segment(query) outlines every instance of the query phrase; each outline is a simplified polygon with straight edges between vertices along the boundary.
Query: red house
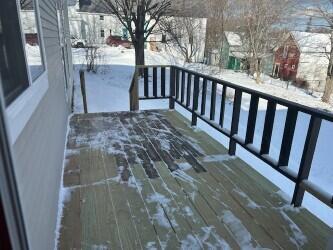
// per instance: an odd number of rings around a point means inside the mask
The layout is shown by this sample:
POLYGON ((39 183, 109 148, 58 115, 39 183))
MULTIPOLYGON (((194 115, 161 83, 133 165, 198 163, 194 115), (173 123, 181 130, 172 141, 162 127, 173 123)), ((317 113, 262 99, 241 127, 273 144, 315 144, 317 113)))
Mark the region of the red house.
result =
POLYGON ((280 47, 276 48, 275 52, 275 56, 272 75, 275 77, 280 78, 287 81, 288 80, 296 80, 297 72, 299 64, 300 54, 300 50, 297 43, 292 35, 289 35, 289 36, 283 43, 280 47))

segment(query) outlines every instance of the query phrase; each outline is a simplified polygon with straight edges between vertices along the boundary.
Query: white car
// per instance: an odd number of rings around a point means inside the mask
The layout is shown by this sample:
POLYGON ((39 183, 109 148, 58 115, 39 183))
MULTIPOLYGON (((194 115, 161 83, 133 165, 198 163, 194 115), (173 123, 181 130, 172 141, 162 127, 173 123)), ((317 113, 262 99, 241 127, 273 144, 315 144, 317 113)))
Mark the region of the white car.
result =
POLYGON ((72 47, 77 48, 82 48, 86 47, 87 41, 83 39, 80 39, 74 36, 72 36, 71 39, 71 43, 72 47))

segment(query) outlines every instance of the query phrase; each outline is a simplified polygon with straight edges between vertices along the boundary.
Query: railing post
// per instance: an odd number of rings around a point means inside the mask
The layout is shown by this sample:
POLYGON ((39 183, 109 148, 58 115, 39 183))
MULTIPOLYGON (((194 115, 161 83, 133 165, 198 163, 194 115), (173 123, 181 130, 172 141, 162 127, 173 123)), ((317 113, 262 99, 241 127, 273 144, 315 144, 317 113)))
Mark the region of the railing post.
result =
POLYGON ((300 185, 303 180, 307 180, 309 176, 311 167, 318 138, 322 121, 321 119, 317 117, 312 116, 310 121, 306 139, 304 148, 301 161, 297 179, 293 196, 292 200, 292 204, 296 207, 302 206, 303 196, 304 198, 305 189, 300 185))
POLYGON ((138 82, 138 71, 136 68, 134 74, 132 81, 132 83, 130 91, 130 97, 129 95, 130 101, 130 111, 138 111, 139 109, 139 99, 138 82))
POLYGON ((233 156, 234 155, 236 154, 236 146, 237 146, 236 142, 232 137, 238 133, 239 121, 240 114, 241 108, 242 93, 241 91, 236 89, 235 92, 234 102, 233 107, 232 121, 230 134, 229 151, 229 155, 233 156))
POLYGON ((81 91, 83 100, 84 112, 86 115, 88 112, 87 103, 86 92, 85 77, 83 69, 82 71, 81 69, 79 73, 80 75, 80 79, 81 91))
POLYGON ((175 107, 175 70, 173 66, 171 66, 170 69, 170 90, 169 105, 169 109, 173 110, 175 107))
POLYGON ((199 91, 199 80, 200 80, 198 75, 195 75, 194 82, 194 90, 193 99, 192 116, 192 120, 191 124, 192 126, 196 126, 197 124, 197 118, 198 118, 196 113, 198 109, 198 105, 199 91))

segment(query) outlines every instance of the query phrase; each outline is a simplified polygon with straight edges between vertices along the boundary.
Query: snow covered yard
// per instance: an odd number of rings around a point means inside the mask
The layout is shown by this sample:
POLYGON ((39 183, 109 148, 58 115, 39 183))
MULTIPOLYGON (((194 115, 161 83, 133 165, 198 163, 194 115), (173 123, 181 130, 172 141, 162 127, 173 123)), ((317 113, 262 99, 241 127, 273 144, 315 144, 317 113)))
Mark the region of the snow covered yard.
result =
MULTIPOLYGON (((128 91, 134 70, 134 51, 120 48, 105 48, 101 56, 99 74, 87 73, 86 78, 88 105, 89 112, 129 111, 129 100, 128 91)), ((266 84, 258 85, 244 73, 235 72, 226 70, 220 73, 203 65, 191 64, 185 66, 194 70, 218 77, 231 82, 294 101, 313 107, 332 111, 332 105, 323 104, 317 94, 309 95, 305 91, 292 86, 287 90, 283 82, 268 77, 264 78, 266 84)), ((324 122, 321 131, 311 173, 310 179, 327 191, 333 194, 333 170, 331 162, 331 155, 333 155, 332 139, 333 133, 333 125, 328 123, 324 122)), ((279 187, 288 196, 292 195, 294 187, 292 183, 267 165, 239 147, 237 151, 237 155, 279 187)), ((297 121, 296 132, 292 149, 290 167, 297 172, 305 138, 305 132, 308 126, 309 119, 307 115, 300 114, 297 121)), ((279 153, 286 114, 286 109, 278 105, 274 126, 271 151, 272 158, 277 158, 279 153)), ((333 211, 311 196, 306 194, 303 205, 329 225, 333 226, 333 211)), ((78 71, 84 62, 84 51, 79 49, 73 50, 75 69, 75 112, 82 112, 82 107, 78 71)), ((175 60, 167 54, 147 51, 146 56, 146 64, 152 65, 175 64, 180 64, 180 60, 175 60)), ((261 142, 266 105, 265 101, 260 101, 254 145, 258 146, 261 142)), ((250 96, 244 95, 242 105, 240 135, 245 135, 246 127, 247 117, 249 106, 250 96)), ((228 146, 228 140, 205 123, 199 121, 198 128, 205 131, 218 140, 224 145, 228 146)), ((167 108, 167 101, 146 101, 140 103, 141 109, 158 108, 167 108)), ((233 102, 229 101, 226 110, 226 127, 230 127, 232 107, 233 102)), ((190 114, 177 106, 176 109, 190 119, 190 114)), ((216 114, 220 113, 217 107, 216 114)), ((205 108, 209 109, 209 105, 205 108)))

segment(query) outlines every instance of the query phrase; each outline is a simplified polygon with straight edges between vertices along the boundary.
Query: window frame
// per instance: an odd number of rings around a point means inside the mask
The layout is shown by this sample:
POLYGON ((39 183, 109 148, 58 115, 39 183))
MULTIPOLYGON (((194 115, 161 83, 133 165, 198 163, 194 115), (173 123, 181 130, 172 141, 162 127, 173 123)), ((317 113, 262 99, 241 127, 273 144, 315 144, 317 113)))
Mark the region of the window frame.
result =
POLYGON ((44 70, 33 80, 32 77, 31 72, 29 67, 27 55, 25 47, 26 43, 26 39, 23 30, 23 26, 22 17, 21 19, 20 11, 27 11, 25 10, 21 10, 21 7, 19 1, 17 1, 17 5, 18 7, 17 9, 19 18, 20 28, 22 38, 22 42, 24 50, 24 54, 25 58, 26 66, 28 73, 29 82, 29 86, 28 88, 32 85, 37 81, 39 77, 45 73, 47 68, 45 54, 45 49, 44 42, 42 39, 42 28, 40 19, 39 0, 31 0, 33 4, 34 8, 33 10, 36 22, 37 35, 40 49, 41 59, 44 70))
POLYGON ((102 29, 100 31, 100 36, 101 38, 105 38, 105 31, 106 30, 102 29))
POLYGON ((16 1, 17 11, 18 16, 19 20, 19 32, 21 32, 23 51, 25 60, 29 83, 28 87, 19 94, 6 108, 7 117, 8 123, 8 132, 10 141, 12 145, 14 144, 30 119, 33 114, 38 107, 41 101, 45 95, 49 87, 47 66, 46 53, 43 37, 43 32, 40 15, 40 9, 39 0, 32 0, 34 5, 34 12, 36 20, 37 32, 40 47, 41 59, 44 67, 44 71, 33 81, 32 78, 27 59, 27 54, 25 48, 26 41, 25 36, 23 30, 22 19, 20 14, 20 10, 21 10, 19 1, 16 1))

